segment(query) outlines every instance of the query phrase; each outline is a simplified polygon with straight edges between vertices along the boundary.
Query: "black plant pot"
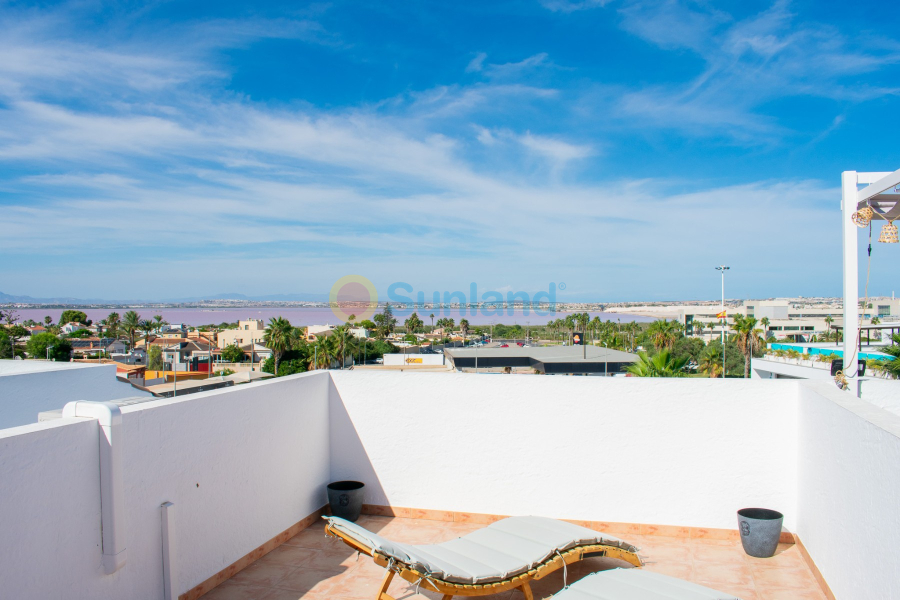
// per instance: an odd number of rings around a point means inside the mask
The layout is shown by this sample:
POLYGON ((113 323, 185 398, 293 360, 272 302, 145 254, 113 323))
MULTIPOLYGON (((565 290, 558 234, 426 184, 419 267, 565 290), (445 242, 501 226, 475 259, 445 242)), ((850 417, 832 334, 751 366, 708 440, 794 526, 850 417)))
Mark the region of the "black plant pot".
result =
POLYGON ((328 500, 331 509, 332 515, 353 522, 357 521, 361 513, 364 496, 364 483, 356 481, 340 481, 328 484, 327 489, 328 500))
POLYGON ((774 555, 780 539, 783 521, 783 514, 777 511, 761 508, 745 508, 737 512, 742 545, 744 550, 748 555, 759 558, 767 558, 774 555))

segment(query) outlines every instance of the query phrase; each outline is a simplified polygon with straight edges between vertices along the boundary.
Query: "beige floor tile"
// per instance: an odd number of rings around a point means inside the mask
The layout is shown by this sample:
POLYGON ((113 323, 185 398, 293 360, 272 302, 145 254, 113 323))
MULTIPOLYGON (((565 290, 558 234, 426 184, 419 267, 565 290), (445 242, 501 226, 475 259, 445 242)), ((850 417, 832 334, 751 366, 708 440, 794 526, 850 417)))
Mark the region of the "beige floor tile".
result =
MULTIPOLYGON (((357 553, 337 540, 325 537, 323 527, 317 523, 209 593, 206 598, 225 600, 251 598, 265 600, 372 600, 386 572, 367 556, 357 557, 357 553)), ((769 559, 754 559, 745 555, 738 540, 681 539, 658 536, 622 535, 623 539, 642 548, 641 554, 647 561, 646 570, 684 579, 748 600, 825 600, 796 547, 784 544, 780 545, 776 556, 769 559)), ((484 527, 478 524, 363 515, 358 524, 399 542, 434 543, 453 539, 484 527)), ((569 584, 595 572, 617 567, 630 568, 627 563, 611 559, 593 558, 568 566, 567 579, 569 584)), ((399 600, 441 600, 441 595, 421 586, 417 592, 416 587, 398 577, 392 582, 389 593, 399 600)), ((563 573, 560 569, 542 580, 531 584, 535 598, 548 598, 563 588, 563 573)), ((485 600, 521 600, 525 597, 518 590, 485 597, 485 600)))
POLYGON ((323 549, 335 548, 345 546, 342 542, 335 538, 328 536, 324 533, 324 527, 319 524, 315 524, 295 536, 286 542, 285 545, 304 547, 304 548, 323 549))
POLYGON ((723 564, 745 564, 744 554, 741 549, 733 547, 713 545, 694 545, 692 548, 692 554, 695 562, 699 562, 723 564))
POLYGON ((818 589, 818 584, 808 569, 800 568, 795 569, 768 569, 754 570, 753 575, 758 590, 763 591, 775 589, 818 589))
POLYGON ((781 588, 776 589, 764 590, 759 590, 759 600, 826 600, 825 594, 818 589, 808 589, 804 590, 781 588))
POLYGON ((740 563, 726 563, 722 564, 716 563, 695 562, 693 568, 692 581, 705 585, 709 583, 731 583, 743 586, 753 586, 754 582, 751 569, 748 565, 740 563))
POLYGON ((690 562, 693 558, 693 554, 690 547, 685 545, 658 545, 647 542, 638 554, 646 561, 657 562, 665 561, 682 562, 690 562))
POLYGON ((257 561, 241 571, 234 576, 229 581, 234 583, 246 585, 260 585, 269 587, 273 587, 276 583, 282 579, 295 569, 294 566, 275 563, 271 562, 257 561))
POLYGON ((330 591, 345 572, 341 571, 315 569, 303 567, 293 571, 279 581, 275 587, 279 589, 301 594, 311 594, 326 593, 330 591))
POLYGON ((303 566, 316 569, 327 570, 347 570, 366 559, 371 560, 367 555, 359 555, 348 546, 343 545, 340 547, 318 550, 312 555, 304 561, 303 566))
POLYGON ((209 600, 255 600, 260 598, 269 592, 270 588, 266 586, 252 585, 241 585, 229 580, 218 586, 202 597, 209 600))
POLYGON ((272 563, 299 566, 319 552, 319 550, 294 546, 282 545, 271 552, 257 562, 264 563, 268 562, 272 563))

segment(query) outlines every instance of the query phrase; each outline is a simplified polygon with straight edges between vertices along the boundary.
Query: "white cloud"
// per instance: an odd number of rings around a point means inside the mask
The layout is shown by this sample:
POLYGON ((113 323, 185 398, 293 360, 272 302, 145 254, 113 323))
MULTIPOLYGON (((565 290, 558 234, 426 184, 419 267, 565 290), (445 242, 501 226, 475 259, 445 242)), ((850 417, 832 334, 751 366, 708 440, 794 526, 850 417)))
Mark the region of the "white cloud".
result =
POLYGON ((480 52, 469 62, 465 70, 468 73, 481 71, 483 68, 483 64, 486 58, 487 58, 487 54, 483 52, 480 52))
POLYGON ((606 6, 611 0, 541 0, 541 4, 546 8, 552 11, 566 13, 606 6))

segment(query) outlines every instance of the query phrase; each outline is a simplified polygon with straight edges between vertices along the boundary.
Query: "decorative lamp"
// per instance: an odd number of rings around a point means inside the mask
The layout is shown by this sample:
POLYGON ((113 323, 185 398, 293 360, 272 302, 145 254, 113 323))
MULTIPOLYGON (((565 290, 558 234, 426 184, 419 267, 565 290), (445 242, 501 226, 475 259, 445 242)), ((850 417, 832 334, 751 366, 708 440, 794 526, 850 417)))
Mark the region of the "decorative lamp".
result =
POLYGON ((883 225, 878 241, 882 243, 898 243, 898 227, 890 221, 883 225))
POLYGON ((862 209, 853 213, 851 217, 852 221, 860 228, 868 226, 875 212, 869 207, 867 206, 862 209))

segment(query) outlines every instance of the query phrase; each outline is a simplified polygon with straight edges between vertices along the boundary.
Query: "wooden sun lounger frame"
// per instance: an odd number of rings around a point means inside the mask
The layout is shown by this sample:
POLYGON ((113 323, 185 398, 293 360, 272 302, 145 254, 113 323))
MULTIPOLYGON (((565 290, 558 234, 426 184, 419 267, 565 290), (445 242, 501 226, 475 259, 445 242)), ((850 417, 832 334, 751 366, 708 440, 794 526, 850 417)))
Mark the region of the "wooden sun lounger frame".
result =
MULTIPOLYGON (((580 561, 586 558, 605 557, 623 560, 637 567, 644 566, 636 552, 631 552, 612 545, 600 544, 593 544, 582 546, 577 546, 557 555, 537 567, 508 579, 491 583, 479 584, 463 584, 450 582, 428 577, 405 564, 394 561, 392 569, 388 570, 374 600, 396 600, 386 592, 395 574, 412 584, 420 583, 423 589, 433 590, 443 594, 442 600, 449 600, 456 596, 480 596, 500 593, 518 588, 522 591, 526 600, 535 600, 529 582, 539 580, 566 565, 580 561)), ((389 558, 377 552, 356 540, 348 537, 328 524, 325 528, 326 535, 337 537, 353 549, 371 556, 376 564, 385 568, 389 567, 389 558)))

